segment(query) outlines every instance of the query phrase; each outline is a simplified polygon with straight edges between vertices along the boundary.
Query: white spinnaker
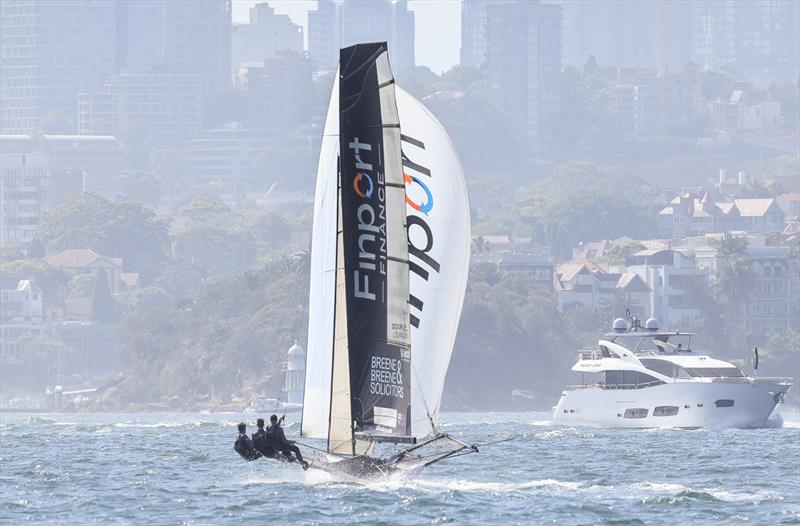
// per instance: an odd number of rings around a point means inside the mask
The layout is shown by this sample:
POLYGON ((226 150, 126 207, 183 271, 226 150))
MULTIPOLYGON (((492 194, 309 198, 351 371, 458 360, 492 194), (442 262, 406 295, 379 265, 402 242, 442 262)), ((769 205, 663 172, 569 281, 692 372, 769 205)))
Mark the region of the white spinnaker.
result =
MULTIPOLYGON (((430 411, 433 421, 437 423, 444 383, 451 356, 462 309, 468 274, 470 251, 470 227, 468 199, 462 169, 454 147, 441 124, 419 101, 398 86, 396 94, 402 134, 423 143, 424 149, 404 141, 403 152, 411 161, 428 169, 431 177, 425 176, 406 166, 406 173, 417 177, 426 184, 433 198, 433 206, 427 215, 408 206, 408 214, 422 218, 430 228, 433 243, 427 254, 441 266, 438 273, 410 254, 409 259, 429 271, 428 281, 411 271, 410 286, 411 294, 423 302, 422 311, 412 307, 411 313, 420 319, 419 327, 411 330, 412 366, 412 434, 422 438, 433 431, 426 412, 430 411)), ((412 225, 409 230, 411 244, 421 249, 426 247, 425 235, 421 228, 412 225)), ((406 184, 408 198, 417 203, 423 202, 428 198, 418 184, 406 184)))
MULTIPOLYGON (((412 161, 429 169, 430 177, 420 177, 430 190, 434 200, 433 207, 427 215, 407 206, 407 213, 423 219, 430 228, 433 242, 428 254, 441 265, 438 273, 430 268, 427 282, 412 271, 410 278, 410 293, 424 302, 422 311, 412 308, 411 312, 420 320, 419 328, 411 329, 412 365, 412 434, 419 437, 427 436, 432 430, 427 413, 437 422, 445 377, 451 356, 464 298, 469 263, 470 235, 468 201, 461 166, 452 143, 441 125, 425 107, 405 91, 397 87, 396 96, 402 134, 424 143, 424 149, 403 141, 403 151, 412 161)), ((339 140, 338 71, 329 105, 318 168, 314 208, 312 248, 310 269, 311 275, 305 395, 301 432, 305 436, 327 439, 330 413, 336 250, 337 193, 337 161, 339 140)), ((420 238, 420 228, 411 226, 411 242, 423 249, 426 240, 420 238)), ((417 203, 423 198, 417 185, 407 185, 408 196, 417 203)), ((409 175, 418 175, 411 169, 409 175)))

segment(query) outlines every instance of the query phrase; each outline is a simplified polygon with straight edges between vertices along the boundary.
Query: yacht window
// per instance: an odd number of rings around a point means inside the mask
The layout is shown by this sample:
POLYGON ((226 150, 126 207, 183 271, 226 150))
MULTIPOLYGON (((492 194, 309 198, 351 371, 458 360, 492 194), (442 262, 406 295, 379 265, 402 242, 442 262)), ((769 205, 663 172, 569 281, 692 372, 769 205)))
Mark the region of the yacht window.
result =
POLYGON ((623 373, 623 379, 622 384, 627 388, 632 388, 638 385, 638 371, 632 371, 624 370, 623 373))
POLYGON ((715 405, 720 408, 727 407, 733 407, 734 405, 734 400, 728 399, 721 399, 715 401, 715 405))
POLYGON ((636 371, 605 371, 605 380, 604 387, 611 389, 638 389, 663 384, 663 382, 650 375, 636 371))
POLYGON ((637 382, 637 387, 640 388, 649 387, 665 383, 648 374, 639 372, 637 382))
POLYGON ((744 377, 745 375, 741 370, 735 367, 727 367, 723 368, 691 368, 687 369, 692 376, 699 377, 716 377, 720 378, 737 377, 744 377))
POLYGON ((679 408, 676 406, 658 406, 654 408, 653 415, 654 417, 663 416, 673 416, 678 414, 679 408))
POLYGON ((611 387, 615 387, 623 384, 623 371, 605 371, 605 382, 606 386, 611 387))
POLYGON ((640 361, 645 367, 653 371, 671 378, 675 376, 676 365, 670 361, 658 359, 642 358, 640 361))
POLYGON ((646 418, 648 414, 648 409, 644 408, 631 408, 625 410, 623 417, 626 418, 646 418))

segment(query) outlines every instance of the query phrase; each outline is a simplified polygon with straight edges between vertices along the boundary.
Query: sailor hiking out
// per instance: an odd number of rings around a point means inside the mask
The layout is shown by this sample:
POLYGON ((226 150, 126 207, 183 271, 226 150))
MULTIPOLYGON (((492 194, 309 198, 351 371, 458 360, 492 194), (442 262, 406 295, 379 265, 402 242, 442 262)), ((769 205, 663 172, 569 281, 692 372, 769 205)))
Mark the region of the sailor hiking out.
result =
POLYGON ((280 423, 285 419, 283 415, 279 420, 276 414, 270 416, 270 424, 266 429, 265 434, 267 446, 277 451, 279 451, 291 462, 296 460, 302 465, 304 469, 308 469, 309 463, 303 459, 301 452, 294 442, 287 439, 280 423), (292 455, 294 452, 294 458, 292 455))
POLYGON ((252 434, 252 442, 255 449, 265 457, 270 458, 275 458, 277 452, 272 446, 268 444, 267 439, 266 432, 264 428, 265 423, 263 418, 258 418, 256 423, 257 427, 257 431, 252 434))
POLYGON ((251 461, 259 458, 263 455, 254 448, 253 441, 246 435, 246 424, 242 422, 238 424, 239 434, 234 446, 235 451, 246 460, 251 461))

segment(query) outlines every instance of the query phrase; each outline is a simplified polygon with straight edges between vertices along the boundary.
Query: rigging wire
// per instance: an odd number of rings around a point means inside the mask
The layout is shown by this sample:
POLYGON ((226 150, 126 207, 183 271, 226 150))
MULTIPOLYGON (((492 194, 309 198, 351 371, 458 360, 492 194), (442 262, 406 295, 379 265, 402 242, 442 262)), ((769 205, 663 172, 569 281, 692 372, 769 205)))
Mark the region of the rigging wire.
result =
MULTIPOLYGON (((431 413, 425 395, 424 397, 424 392, 421 392, 421 397, 427 417, 430 423, 432 430, 434 434, 439 434, 438 430, 431 413)), ((411 368, 415 375, 417 381, 417 385, 420 386, 422 385, 416 368, 413 362, 411 362, 411 368)))

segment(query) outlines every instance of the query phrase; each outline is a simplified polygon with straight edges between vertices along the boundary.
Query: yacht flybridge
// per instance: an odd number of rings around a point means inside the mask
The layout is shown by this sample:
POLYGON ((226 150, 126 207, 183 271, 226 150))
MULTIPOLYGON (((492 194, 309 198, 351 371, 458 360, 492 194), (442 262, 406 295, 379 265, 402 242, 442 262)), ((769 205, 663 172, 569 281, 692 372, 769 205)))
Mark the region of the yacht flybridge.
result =
POLYGON ((554 419, 559 422, 606 427, 629 427, 633 428, 666 427, 696 428, 709 427, 764 427, 792 384, 792 378, 760 378, 748 375, 731 363, 713 358, 692 348, 692 333, 660 331, 657 320, 650 318, 642 328, 637 318, 628 322, 620 318, 614 321, 613 331, 600 340, 597 349, 578 351, 578 360, 571 370, 581 374, 581 384, 570 387, 563 392, 554 410, 554 419))

